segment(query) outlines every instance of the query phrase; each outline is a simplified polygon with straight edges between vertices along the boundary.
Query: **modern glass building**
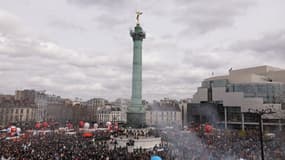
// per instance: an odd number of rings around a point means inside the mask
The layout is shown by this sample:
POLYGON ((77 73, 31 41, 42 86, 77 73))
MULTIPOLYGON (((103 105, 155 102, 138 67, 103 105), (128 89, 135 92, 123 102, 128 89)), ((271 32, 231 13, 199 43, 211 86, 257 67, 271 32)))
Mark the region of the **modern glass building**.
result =
MULTIPOLYGON (((193 97, 192 102, 189 106, 189 111, 194 110, 196 108, 208 106, 216 113, 215 123, 216 124, 228 128, 244 129, 257 127, 258 123, 258 118, 256 114, 248 112, 252 110, 260 110, 270 108, 276 113, 264 115, 262 118, 263 120, 263 125, 264 129, 275 129, 282 130, 285 125, 285 70, 278 68, 267 66, 260 66, 236 70, 230 70, 228 75, 212 77, 204 80, 193 97)), ((197 117, 197 112, 189 112, 187 117, 197 117)), ((200 116, 206 117, 206 121, 213 121, 213 118, 207 118, 208 117, 202 114, 205 112, 200 112, 200 116)))

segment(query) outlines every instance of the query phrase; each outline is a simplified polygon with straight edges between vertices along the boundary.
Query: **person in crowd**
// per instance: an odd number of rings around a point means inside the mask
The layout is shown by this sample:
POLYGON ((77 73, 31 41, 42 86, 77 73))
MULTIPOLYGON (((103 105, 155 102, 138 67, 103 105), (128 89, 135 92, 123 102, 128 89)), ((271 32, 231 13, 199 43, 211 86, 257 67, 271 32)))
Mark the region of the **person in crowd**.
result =
MULTIPOLYGON (((96 137, 86 138, 79 134, 75 135, 67 135, 60 133, 52 133, 42 136, 29 136, 19 141, 3 140, 0 141, 0 160, 149 160, 153 154, 159 156, 164 160, 235 160, 239 159, 254 160, 260 160, 260 147, 258 133, 255 131, 247 131, 247 134, 243 136, 239 136, 238 131, 225 131, 213 132, 210 134, 203 134, 196 132, 184 132, 176 130, 164 132, 153 131, 147 133, 135 131, 127 131, 117 135, 120 136, 126 136, 136 138, 144 136, 156 136, 160 135, 162 139, 162 143, 156 146, 152 149, 147 150, 142 148, 136 149, 132 152, 128 152, 127 147, 110 147, 110 143, 118 143, 114 140, 110 139, 110 134, 104 132, 99 134, 95 134, 96 137)), ((265 141, 264 146, 265 160, 285 160, 285 133, 281 132, 275 136, 275 140, 271 140, 265 141)))

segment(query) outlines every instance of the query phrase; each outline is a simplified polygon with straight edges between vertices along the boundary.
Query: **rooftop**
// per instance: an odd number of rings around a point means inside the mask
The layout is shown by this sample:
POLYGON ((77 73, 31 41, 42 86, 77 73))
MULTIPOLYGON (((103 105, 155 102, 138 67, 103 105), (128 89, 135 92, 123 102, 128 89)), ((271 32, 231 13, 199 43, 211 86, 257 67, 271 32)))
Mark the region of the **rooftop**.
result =
POLYGON ((229 69, 228 73, 230 73, 227 75, 215 76, 205 79, 205 81, 218 80, 229 80, 230 83, 285 83, 285 69, 283 69, 271 66, 265 65, 261 66, 259 66, 246 68, 240 69, 229 69))
POLYGON ((151 111, 180 111, 179 105, 177 104, 164 104, 155 103, 148 105, 148 106, 146 110, 151 111))

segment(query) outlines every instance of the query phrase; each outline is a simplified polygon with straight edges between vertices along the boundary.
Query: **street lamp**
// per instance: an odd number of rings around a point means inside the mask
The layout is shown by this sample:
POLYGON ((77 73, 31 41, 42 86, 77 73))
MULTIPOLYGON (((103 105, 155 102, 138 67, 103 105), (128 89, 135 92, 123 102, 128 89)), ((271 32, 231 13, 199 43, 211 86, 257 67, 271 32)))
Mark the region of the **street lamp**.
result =
POLYGON ((262 116, 266 114, 272 114, 276 112, 273 112, 271 108, 261 109, 262 110, 254 109, 249 108, 248 111, 250 113, 254 113, 258 115, 259 123, 259 132, 261 148, 261 159, 264 160, 264 153, 263 138, 262 123, 262 116))

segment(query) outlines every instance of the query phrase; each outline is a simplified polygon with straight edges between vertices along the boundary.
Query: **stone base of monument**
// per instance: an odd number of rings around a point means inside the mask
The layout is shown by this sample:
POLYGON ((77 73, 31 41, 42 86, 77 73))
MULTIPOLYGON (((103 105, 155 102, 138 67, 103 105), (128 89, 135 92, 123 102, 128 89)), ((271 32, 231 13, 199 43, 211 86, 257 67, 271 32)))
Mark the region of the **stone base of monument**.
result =
POLYGON ((127 123, 128 127, 135 128, 144 128, 146 127, 145 124, 146 126, 145 121, 145 113, 138 113, 128 112, 127 115, 127 123))
POLYGON ((144 138, 140 137, 139 139, 128 138, 124 137, 125 138, 118 138, 120 137, 114 139, 117 141, 117 147, 121 146, 122 147, 126 147, 128 142, 129 142, 130 139, 134 140, 134 144, 133 149, 140 149, 138 148, 147 149, 151 149, 155 146, 159 146, 159 145, 161 142, 161 137, 142 137, 144 138))

